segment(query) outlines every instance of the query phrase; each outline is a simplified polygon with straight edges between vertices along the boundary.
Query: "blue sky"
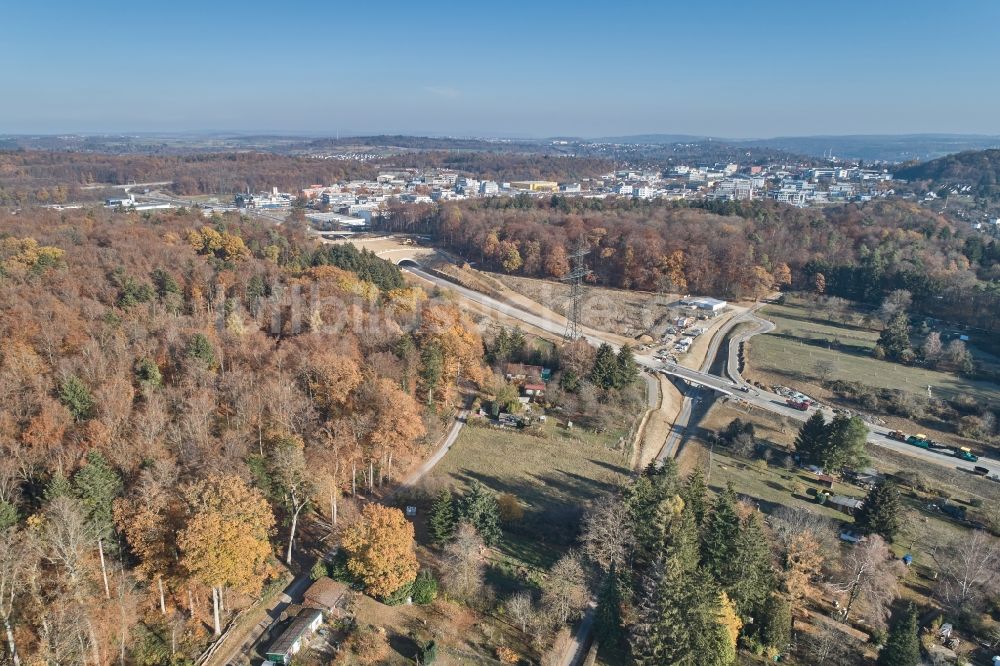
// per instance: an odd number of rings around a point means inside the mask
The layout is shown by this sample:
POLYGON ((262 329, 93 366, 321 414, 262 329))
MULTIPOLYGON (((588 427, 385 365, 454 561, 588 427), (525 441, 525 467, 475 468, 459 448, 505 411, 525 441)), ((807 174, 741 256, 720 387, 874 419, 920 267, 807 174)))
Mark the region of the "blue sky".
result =
POLYGON ((0 133, 179 131, 209 130, 529 136, 595 136, 662 132, 737 137, 822 134, 944 132, 1000 134, 1000 3, 992 0, 941 1, 734 2, 542 2, 412 2, 243 2, 174 0, 168 3, 9 0, 3 10, 0 43, 0 133))

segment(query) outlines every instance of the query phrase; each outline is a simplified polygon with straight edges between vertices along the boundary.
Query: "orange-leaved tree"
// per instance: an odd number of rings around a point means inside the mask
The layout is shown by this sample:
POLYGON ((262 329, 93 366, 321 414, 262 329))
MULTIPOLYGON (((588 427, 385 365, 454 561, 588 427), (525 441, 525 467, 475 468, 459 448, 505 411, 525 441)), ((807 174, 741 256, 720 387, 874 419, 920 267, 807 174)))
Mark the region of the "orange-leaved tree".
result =
POLYGON ((419 567, 415 552, 413 525, 407 521, 400 510, 377 504, 367 504, 357 521, 346 529, 341 543, 348 555, 348 569, 363 582, 368 593, 384 599, 415 580, 419 567))
POLYGON ((268 539, 274 523, 274 517, 264 496, 236 475, 210 477, 188 489, 187 500, 191 516, 178 536, 178 544, 182 554, 182 564, 193 580, 211 588, 213 593, 213 613, 216 635, 221 634, 220 609, 221 595, 224 587, 230 587, 247 594, 258 594, 271 569, 267 561, 271 555, 271 546, 268 539))
MULTIPOLYGON (((460 311, 457 306, 449 304, 426 305, 421 312, 421 324, 416 335, 423 350, 434 348, 440 351, 440 367, 436 383, 441 388, 433 392, 441 402, 449 402, 459 376, 477 383, 481 382, 483 377, 482 342, 474 324, 468 316, 460 311)), ((427 378, 423 377, 428 395, 433 387, 426 386, 427 378)))

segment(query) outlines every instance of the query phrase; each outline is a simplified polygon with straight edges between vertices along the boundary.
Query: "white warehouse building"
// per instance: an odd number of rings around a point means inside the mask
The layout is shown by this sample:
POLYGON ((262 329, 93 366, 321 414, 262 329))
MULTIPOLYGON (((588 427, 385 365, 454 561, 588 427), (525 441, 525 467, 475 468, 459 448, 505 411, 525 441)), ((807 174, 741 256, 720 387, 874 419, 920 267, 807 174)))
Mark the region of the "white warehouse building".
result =
POLYGON ((687 298, 681 300, 681 304, 687 306, 696 308, 700 310, 716 313, 725 309, 728 304, 726 301, 708 297, 699 297, 695 298, 687 298))

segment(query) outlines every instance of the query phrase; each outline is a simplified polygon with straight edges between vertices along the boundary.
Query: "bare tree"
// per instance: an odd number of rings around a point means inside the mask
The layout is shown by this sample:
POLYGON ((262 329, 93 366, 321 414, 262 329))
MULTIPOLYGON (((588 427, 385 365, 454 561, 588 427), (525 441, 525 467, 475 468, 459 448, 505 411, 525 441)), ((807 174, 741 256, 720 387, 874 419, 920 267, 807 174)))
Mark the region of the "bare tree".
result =
POLYGON ((52 564, 61 568, 71 583, 75 588, 81 581, 90 547, 91 536, 87 529, 83 515, 76 501, 67 497, 57 497, 49 503, 42 538, 44 545, 45 558, 52 564))
POLYGON ((542 601, 544 609, 551 620, 557 624, 562 624, 579 616, 587 602, 589 594, 586 582, 586 575, 577 554, 572 552, 559 559, 553 566, 542 585, 542 601))
POLYGON ((894 290, 887 295, 883 301, 879 310, 879 316, 884 322, 889 323, 898 312, 903 312, 907 311, 912 303, 912 294, 906 290, 894 290))
POLYGON ((277 442, 270 454, 270 461, 273 473, 283 499, 289 520, 289 539, 286 554, 286 564, 291 566, 294 544, 300 513, 311 503, 314 487, 307 465, 301 440, 290 437, 277 442))
POLYGON ((858 611, 872 624, 880 627, 884 625, 890 611, 889 606, 895 596, 900 564, 892 559, 890 551, 881 537, 874 535, 849 550, 843 559, 836 580, 832 585, 833 589, 847 594, 847 601, 841 615, 845 622, 849 620, 853 612, 858 611))
POLYGON ((844 632, 826 624, 824 624, 807 636, 805 650, 811 659, 810 663, 816 666, 820 666, 850 663, 855 663, 860 654, 858 641, 844 632))
POLYGON ((957 608, 965 609, 976 602, 986 593, 991 592, 1000 576, 1000 541, 981 530, 974 530, 971 535, 964 534, 949 541, 942 547, 932 550, 932 556, 937 565, 942 577, 937 588, 937 594, 946 602, 957 608))
POLYGON ((520 628, 522 633, 526 633, 528 626, 534 622, 537 612, 530 593, 526 591, 521 591, 508 598, 505 604, 505 608, 509 616, 520 628))
POLYGON ((776 534, 779 540, 786 548, 794 538, 804 533, 810 533, 824 552, 831 552, 838 546, 837 533, 837 523, 806 508, 790 506, 781 506, 770 515, 768 522, 776 534))
POLYGON ((824 382, 831 377, 836 368, 834 362, 828 359, 820 359, 814 363, 813 368, 817 376, 824 382))
POLYGON ((442 582, 447 590, 456 597, 469 599, 482 589, 485 565, 483 555, 485 545, 473 526, 465 521, 458 525, 454 540, 444 549, 442 582))
POLYGON ((585 516, 582 538, 584 554, 607 571, 613 563, 620 566, 624 563, 635 542, 628 510, 621 496, 613 495, 602 501, 585 516))
POLYGON ((26 534, 19 533, 13 526, 0 533, 0 619, 3 623, 6 635, 9 656, 15 666, 20 666, 20 656, 16 646, 13 625, 16 611, 20 605, 22 597, 29 592, 33 571, 37 566, 37 554, 26 534))
POLYGON ((933 331, 927 335, 922 346, 922 354, 925 360, 933 366, 940 360, 943 352, 943 346, 939 332, 933 331))

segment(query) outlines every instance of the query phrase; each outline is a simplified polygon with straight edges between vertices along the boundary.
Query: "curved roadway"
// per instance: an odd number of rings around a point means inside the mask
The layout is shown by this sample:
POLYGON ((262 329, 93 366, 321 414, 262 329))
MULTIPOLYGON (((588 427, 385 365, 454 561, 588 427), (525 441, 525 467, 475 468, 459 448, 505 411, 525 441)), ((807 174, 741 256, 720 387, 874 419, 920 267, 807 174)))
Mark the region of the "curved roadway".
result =
MULTIPOLYGON (((727 395, 733 395, 755 407, 804 422, 816 408, 812 408, 805 412, 789 407, 782 396, 752 387, 742 379, 738 371, 738 345, 756 335, 767 332, 775 328, 772 323, 757 316, 754 308, 735 318, 716 333, 701 369, 693 370, 671 363, 661 362, 648 355, 636 355, 636 361, 649 371, 660 372, 727 395), (722 341, 733 326, 746 322, 756 323, 755 327, 731 338, 726 372, 728 379, 708 373, 722 341)), ((556 335, 563 335, 566 323, 545 318, 414 267, 406 265, 403 269, 432 284, 455 291, 467 299, 556 335)), ((976 465, 988 468, 991 473, 1000 473, 1000 461, 982 456, 976 464, 911 446, 886 437, 889 429, 868 424, 870 443, 939 465, 971 471, 976 465)), ((693 401, 690 395, 685 398, 682 411, 658 458, 669 457, 673 452, 690 416, 693 401)), ((585 327, 582 337, 595 346, 605 342, 617 346, 600 332, 585 327)), ((819 407, 830 416, 828 407, 819 407)))

